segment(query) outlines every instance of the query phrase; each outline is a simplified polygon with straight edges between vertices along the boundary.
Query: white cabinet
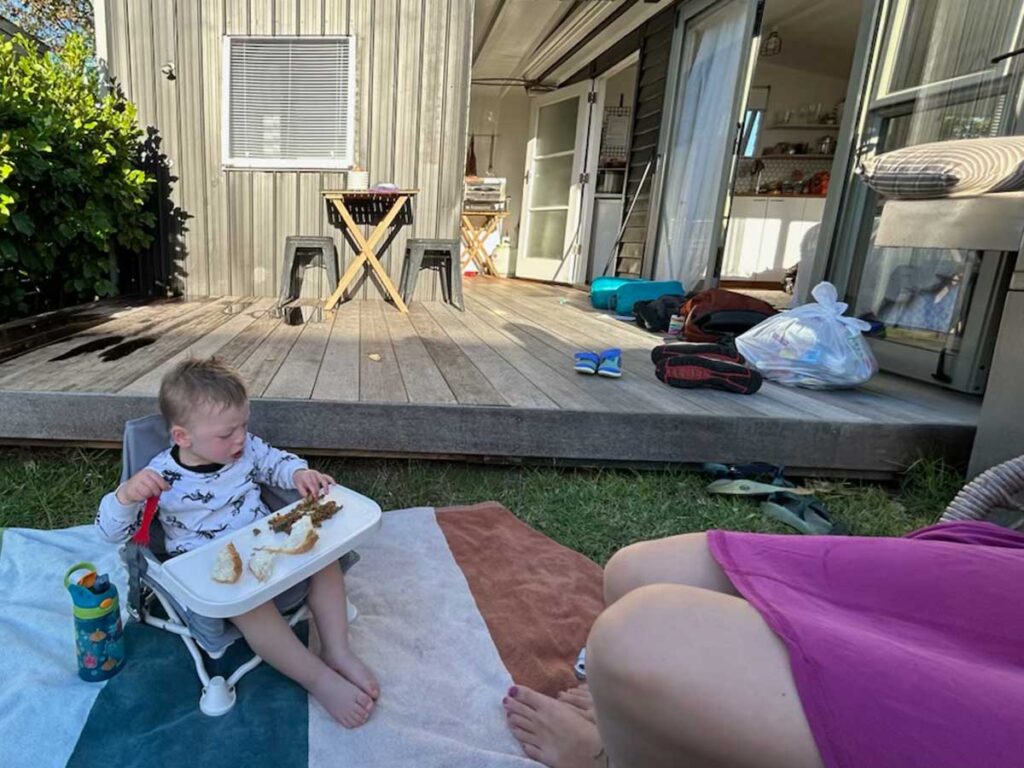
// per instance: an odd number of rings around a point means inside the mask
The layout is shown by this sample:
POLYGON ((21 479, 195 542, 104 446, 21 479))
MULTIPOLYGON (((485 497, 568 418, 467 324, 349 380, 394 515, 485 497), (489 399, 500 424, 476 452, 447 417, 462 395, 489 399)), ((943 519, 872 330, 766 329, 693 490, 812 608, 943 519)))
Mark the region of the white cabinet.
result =
POLYGON ((799 215, 790 221, 786 234, 786 239, 781 266, 782 272, 800 262, 801 258, 813 252, 817 239, 817 229, 823 217, 825 202, 825 198, 807 198, 788 201, 798 205, 802 204, 799 215))
POLYGON ((804 252, 803 247, 807 238, 813 236, 812 230, 820 222, 824 209, 824 198, 783 197, 761 196, 754 197, 738 196, 733 199, 721 277, 725 279, 733 279, 778 282, 782 280, 786 269, 799 262, 804 252))
POLYGON ((760 251, 763 242, 765 220, 767 216, 768 197, 738 197, 733 198, 722 270, 722 277, 736 277, 744 274, 750 266, 760 262, 760 251))

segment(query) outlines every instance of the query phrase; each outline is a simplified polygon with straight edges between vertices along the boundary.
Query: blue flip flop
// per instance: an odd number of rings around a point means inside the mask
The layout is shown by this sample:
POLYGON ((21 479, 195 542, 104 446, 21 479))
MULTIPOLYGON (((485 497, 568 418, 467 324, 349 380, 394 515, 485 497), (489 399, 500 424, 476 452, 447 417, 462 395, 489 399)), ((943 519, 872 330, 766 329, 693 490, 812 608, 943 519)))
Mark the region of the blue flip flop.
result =
POLYGON ((589 375, 593 375, 597 373, 600 362, 599 356, 594 352, 585 351, 583 352, 578 352, 574 354, 574 370, 579 373, 589 375))
POLYGON ((622 376, 621 365, 621 350, 617 348, 605 349, 600 354, 600 358, 597 370, 598 375, 611 378, 618 378, 622 376))

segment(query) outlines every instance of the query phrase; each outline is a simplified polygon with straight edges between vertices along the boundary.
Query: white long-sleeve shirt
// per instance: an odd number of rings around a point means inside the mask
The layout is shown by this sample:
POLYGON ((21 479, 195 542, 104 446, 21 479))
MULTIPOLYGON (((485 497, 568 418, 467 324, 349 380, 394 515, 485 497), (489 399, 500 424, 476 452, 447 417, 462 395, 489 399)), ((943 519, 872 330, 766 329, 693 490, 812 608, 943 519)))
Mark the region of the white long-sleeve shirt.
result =
MULTIPOLYGON (((147 466, 161 475, 171 488, 160 495, 157 516, 164 530, 167 554, 177 555, 194 549, 232 530, 243 527, 270 513, 260 496, 260 485, 265 484, 294 490, 293 476, 297 470, 308 468, 308 463, 293 454, 274 448, 252 434, 247 435, 242 457, 232 463, 218 467, 186 468, 177 461, 171 448, 159 453, 147 466)), ((143 503, 121 504, 114 491, 103 497, 95 523, 100 533, 107 541, 118 542, 128 539, 139 527, 143 503)))

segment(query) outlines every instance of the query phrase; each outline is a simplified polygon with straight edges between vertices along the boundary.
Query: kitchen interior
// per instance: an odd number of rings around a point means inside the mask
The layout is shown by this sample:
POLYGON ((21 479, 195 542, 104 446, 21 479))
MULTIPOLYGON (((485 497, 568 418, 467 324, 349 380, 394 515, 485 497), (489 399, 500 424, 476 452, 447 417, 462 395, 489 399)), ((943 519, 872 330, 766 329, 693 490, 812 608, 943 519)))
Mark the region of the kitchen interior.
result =
POLYGON ((767 0, 762 28, 761 42, 745 110, 731 194, 729 222, 720 275, 723 287, 773 291, 794 289, 795 272, 802 258, 813 253, 828 191, 861 14, 862 0, 767 0))

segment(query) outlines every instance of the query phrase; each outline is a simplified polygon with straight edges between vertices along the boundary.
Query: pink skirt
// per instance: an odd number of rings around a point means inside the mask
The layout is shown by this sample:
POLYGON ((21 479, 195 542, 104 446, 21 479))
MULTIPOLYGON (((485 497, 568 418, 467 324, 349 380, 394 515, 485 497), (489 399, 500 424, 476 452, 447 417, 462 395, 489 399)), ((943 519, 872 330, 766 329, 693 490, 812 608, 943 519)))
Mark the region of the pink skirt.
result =
POLYGON ((710 531, 707 536, 711 552, 736 587, 786 645, 800 699, 824 763, 831 768, 1003 768, 1024 766, 1024 535, 986 523, 967 522, 932 526, 900 539, 887 538, 784 536, 710 531))

